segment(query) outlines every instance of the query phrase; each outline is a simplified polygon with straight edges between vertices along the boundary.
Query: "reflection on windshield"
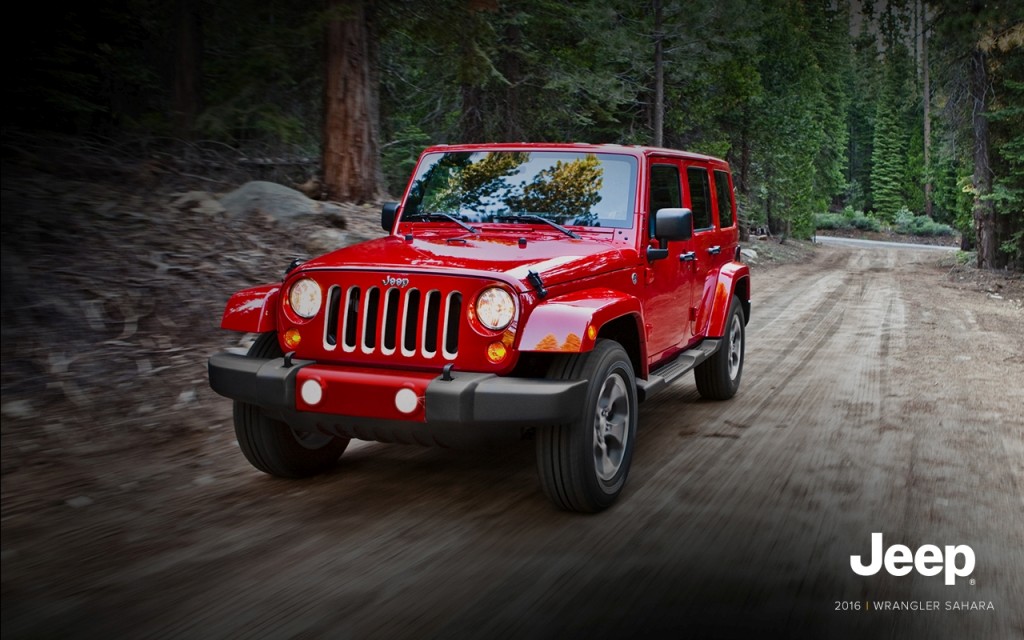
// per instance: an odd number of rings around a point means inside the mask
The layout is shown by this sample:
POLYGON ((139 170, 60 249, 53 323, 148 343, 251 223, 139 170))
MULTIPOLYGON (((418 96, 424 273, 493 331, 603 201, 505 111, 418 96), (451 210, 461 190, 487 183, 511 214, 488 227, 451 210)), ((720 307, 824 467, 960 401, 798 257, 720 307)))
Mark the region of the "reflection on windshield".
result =
POLYGON ((629 228, 632 224, 636 162, 632 156, 572 152, 455 152, 431 154, 421 163, 414 180, 405 209, 405 215, 445 213, 473 223, 499 222, 502 217, 521 215, 538 215, 563 225, 629 228))

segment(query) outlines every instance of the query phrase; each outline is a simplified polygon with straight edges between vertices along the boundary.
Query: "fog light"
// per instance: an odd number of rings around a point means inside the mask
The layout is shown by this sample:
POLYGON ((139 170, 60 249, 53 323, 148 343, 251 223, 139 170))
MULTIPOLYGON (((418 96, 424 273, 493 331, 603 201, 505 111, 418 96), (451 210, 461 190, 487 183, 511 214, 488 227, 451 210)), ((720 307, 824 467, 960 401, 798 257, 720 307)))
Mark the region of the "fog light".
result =
POLYGON ((411 389, 403 388, 396 393, 395 400, 395 406, 401 413, 409 414, 415 411, 419 402, 416 392, 411 389))
POLYGON ((300 389, 300 393, 303 401, 309 405, 316 405, 323 399, 323 389, 318 380, 310 379, 303 382, 300 389))
POLYGON ((283 338, 285 345, 289 350, 293 350, 298 346, 301 341, 301 335, 297 329, 289 329, 284 334, 283 338))
POLYGON ((498 342, 493 342, 488 345, 486 355, 489 361, 496 364, 504 360, 507 354, 507 347, 500 341, 498 342))

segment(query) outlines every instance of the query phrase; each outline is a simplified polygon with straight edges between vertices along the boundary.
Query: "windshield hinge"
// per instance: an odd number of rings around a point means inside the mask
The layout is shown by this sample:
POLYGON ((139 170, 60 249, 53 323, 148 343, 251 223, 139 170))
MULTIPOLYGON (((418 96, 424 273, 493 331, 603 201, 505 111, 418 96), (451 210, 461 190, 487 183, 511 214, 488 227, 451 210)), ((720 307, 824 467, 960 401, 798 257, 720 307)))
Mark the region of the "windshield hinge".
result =
POLYGON ((538 273, 531 270, 529 271, 526 279, 530 285, 534 287, 540 299, 544 299, 548 294, 540 275, 538 273))

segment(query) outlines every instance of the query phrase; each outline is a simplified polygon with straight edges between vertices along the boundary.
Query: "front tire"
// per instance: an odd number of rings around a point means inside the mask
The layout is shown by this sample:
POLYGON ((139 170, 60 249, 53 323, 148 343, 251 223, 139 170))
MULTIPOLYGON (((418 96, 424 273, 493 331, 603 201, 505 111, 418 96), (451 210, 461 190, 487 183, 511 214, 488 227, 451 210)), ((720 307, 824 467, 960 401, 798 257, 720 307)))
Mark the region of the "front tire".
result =
MULTIPOLYGON (((334 465, 349 444, 349 439, 336 437, 320 433, 294 430, 285 423, 267 417, 259 407, 235 400, 233 408, 234 426, 239 446, 247 460, 257 469, 271 475, 288 478, 299 478, 311 476, 325 471, 334 465)), ((274 331, 260 335, 249 350, 246 356, 261 359, 283 357, 274 331)))
POLYGON ((739 388, 743 368, 745 345, 745 323, 743 313, 739 299, 734 296, 731 301, 726 322, 726 328, 721 345, 716 353, 695 368, 694 372, 697 389, 702 398, 713 400, 726 400, 732 398, 739 388))
POLYGON ((548 378, 562 380, 588 380, 588 385, 581 415, 573 422, 539 429, 535 438, 539 478, 544 493, 553 504, 566 511, 597 512, 610 506, 621 492, 629 472, 636 434, 638 404, 634 371, 627 353, 617 342, 599 339, 593 351, 561 357, 550 368, 548 378))

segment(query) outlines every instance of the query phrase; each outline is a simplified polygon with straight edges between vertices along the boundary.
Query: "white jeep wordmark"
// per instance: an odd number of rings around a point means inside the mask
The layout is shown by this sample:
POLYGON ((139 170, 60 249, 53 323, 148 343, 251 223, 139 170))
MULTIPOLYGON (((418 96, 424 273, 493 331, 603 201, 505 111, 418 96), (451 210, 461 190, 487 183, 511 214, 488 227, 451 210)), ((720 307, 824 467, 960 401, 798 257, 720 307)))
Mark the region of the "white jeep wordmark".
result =
POLYGON ((945 571, 945 585, 954 585, 957 577, 968 577, 974 570, 976 558, 972 548, 966 545, 945 545, 945 555, 938 546, 929 544, 923 545, 914 553, 906 546, 897 544, 890 547, 883 553, 883 533, 877 532, 871 534, 871 562, 866 566, 862 563, 860 555, 852 555, 850 559, 851 569, 860 576, 869 576, 877 574, 883 565, 888 573, 894 576, 905 576, 914 568, 920 574, 926 576, 935 576, 945 571), (957 557, 963 557, 963 566, 957 567, 957 557))

